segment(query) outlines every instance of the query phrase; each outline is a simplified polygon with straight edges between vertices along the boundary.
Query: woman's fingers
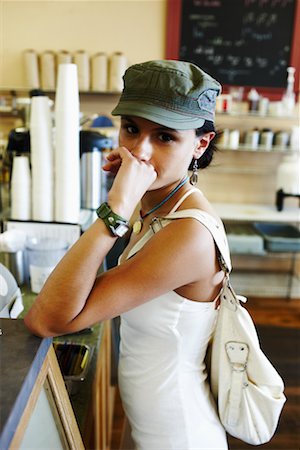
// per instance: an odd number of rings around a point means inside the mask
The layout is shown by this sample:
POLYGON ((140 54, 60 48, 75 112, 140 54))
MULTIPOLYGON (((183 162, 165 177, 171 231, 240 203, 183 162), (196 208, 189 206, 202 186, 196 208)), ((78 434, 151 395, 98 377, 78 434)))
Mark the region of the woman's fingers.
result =
POLYGON ((109 161, 101 167, 105 171, 111 172, 112 174, 116 174, 119 169, 122 162, 122 160, 121 159, 117 159, 113 161, 109 161))
POLYGON ((116 175, 112 186, 108 195, 109 199, 110 205, 116 207, 115 211, 124 212, 123 218, 124 217, 130 216, 139 201, 145 193, 157 178, 157 174, 154 168, 150 162, 141 160, 132 155, 125 147, 121 147, 111 152, 108 156, 108 161, 103 168, 116 175))
POLYGON ((130 157, 131 155, 129 151, 124 147, 119 147, 119 148, 112 150, 106 157, 107 162, 102 166, 103 171, 108 171, 112 173, 112 174, 116 174, 118 171, 122 162, 123 158, 127 156, 130 157))

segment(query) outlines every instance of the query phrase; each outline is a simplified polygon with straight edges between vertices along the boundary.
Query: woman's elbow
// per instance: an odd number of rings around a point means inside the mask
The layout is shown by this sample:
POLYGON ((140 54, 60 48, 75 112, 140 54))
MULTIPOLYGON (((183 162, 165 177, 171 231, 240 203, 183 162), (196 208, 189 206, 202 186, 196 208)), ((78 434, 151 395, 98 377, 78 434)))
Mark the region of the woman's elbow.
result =
POLYGON ((31 311, 30 310, 24 318, 24 322, 28 330, 34 335, 43 338, 54 337, 64 333, 57 331, 57 323, 55 327, 50 325, 52 324, 45 320, 44 320, 40 317, 37 316, 31 311))

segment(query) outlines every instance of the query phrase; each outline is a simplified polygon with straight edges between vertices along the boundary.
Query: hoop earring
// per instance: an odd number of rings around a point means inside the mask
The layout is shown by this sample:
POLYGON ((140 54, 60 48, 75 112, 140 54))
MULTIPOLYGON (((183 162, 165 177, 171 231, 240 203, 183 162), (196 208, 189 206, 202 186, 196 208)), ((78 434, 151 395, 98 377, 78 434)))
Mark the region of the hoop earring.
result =
POLYGON ((195 186, 197 184, 198 180, 198 164, 197 159, 195 159, 193 165, 192 171, 192 175, 190 176, 190 180, 189 180, 191 185, 195 186))

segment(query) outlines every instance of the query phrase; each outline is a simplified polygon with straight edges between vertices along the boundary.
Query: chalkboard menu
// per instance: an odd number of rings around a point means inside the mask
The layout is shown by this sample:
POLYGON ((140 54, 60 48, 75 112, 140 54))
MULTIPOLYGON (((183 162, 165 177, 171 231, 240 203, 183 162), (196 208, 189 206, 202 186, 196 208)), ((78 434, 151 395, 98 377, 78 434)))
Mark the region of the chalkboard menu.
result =
POLYGON ((167 57, 193 62, 216 78, 224 85, 235 85, 276 88, 285 88, 287 79, 287 67, 294 64, 299 69, 299 43, 295 42, 296 38, 296 13, 298 0, 169 0, 169 12, 173 13, 169 19, 169 29, 167 47, 170 51, 167 57), (174 41, 170 44, 171 39, 177 39, 178 43, 174 47, 174 41), (178 10, 174 20, 174 8, 178 10))

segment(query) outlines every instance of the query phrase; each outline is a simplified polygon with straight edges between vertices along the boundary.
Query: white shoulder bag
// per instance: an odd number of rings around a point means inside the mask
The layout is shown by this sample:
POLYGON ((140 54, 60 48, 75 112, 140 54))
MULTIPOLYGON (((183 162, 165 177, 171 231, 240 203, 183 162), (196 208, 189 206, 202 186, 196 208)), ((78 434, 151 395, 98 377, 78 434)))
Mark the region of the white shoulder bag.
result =
POLYGON ((211 345, 210 366, 210 378, 212 392, 217 403, 220 421, 229 434, 249 444, 256 445, 268 442, 274 435, 282 409, 286 399, 283 393, 284 385, 281 377, 260 348, 259 339, 252 318, 246 309, 241 305, 241 301, 245 302, 247 298, 236 295, 230 284, 229 275, 231 268, 230 257, 226 235, 220 224, 210 215, 203 211, 193 209, 176 211, 162 219, 155 219, 151 227, 155 233, 173 219, 184 218, 194 218, 201 222, 212 234, 220 255, 220 263, 226 275, 220 297, 220 303, 217 321, 211 345))

